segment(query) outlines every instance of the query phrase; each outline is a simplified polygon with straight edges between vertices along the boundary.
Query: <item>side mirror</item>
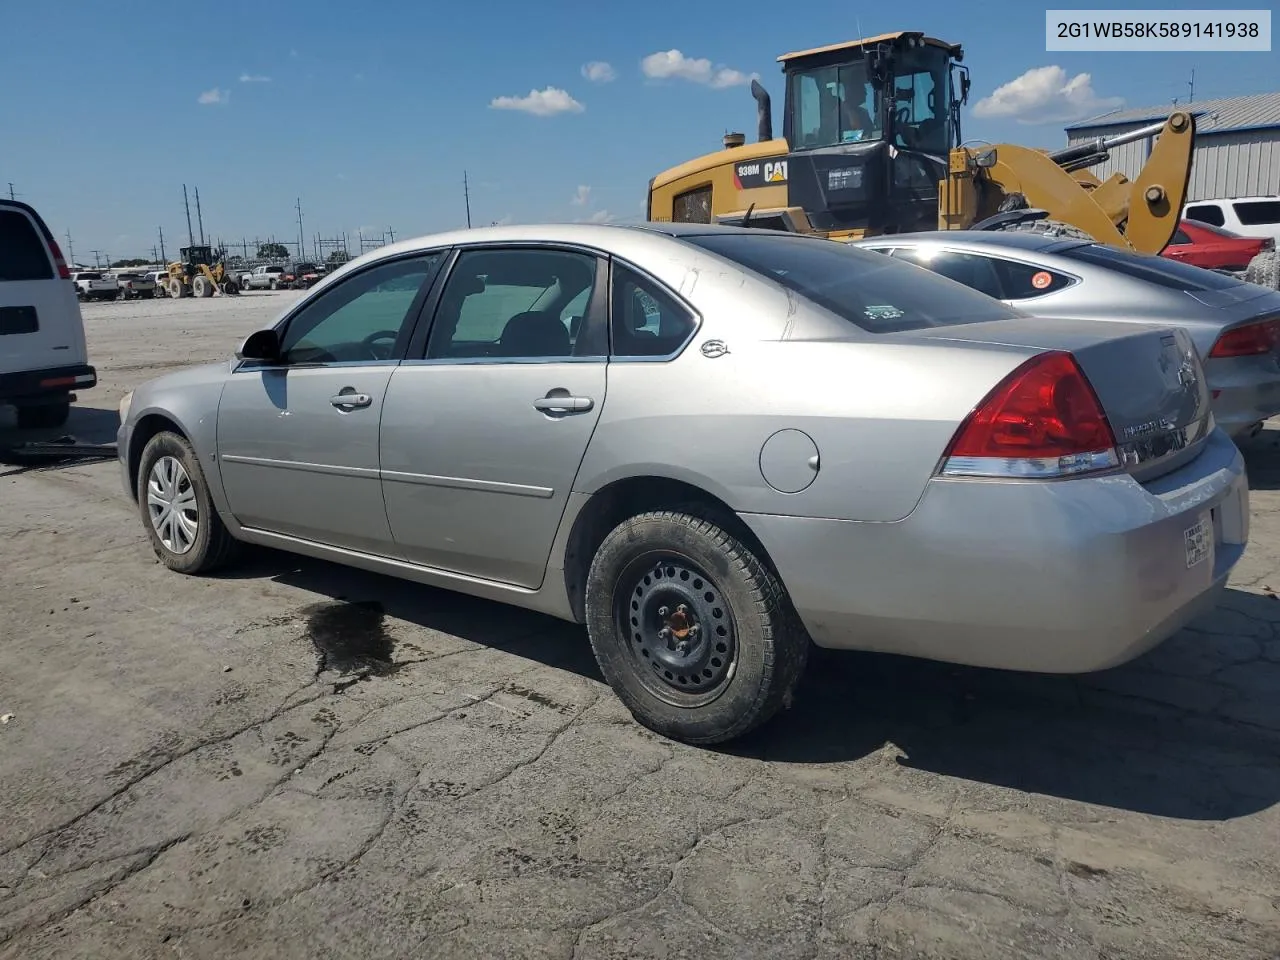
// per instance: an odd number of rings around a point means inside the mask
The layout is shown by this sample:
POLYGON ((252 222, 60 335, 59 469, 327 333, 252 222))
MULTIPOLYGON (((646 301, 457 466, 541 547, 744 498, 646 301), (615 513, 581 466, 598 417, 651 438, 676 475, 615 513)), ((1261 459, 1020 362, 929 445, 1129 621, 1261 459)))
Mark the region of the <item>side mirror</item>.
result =
POLYGON ((241 360, 256 360, 274 362, 280 359, 281 345, 278 333, 273 329, 263 329, 254 332, 245 339, 236 353, 236 357, 241 360))

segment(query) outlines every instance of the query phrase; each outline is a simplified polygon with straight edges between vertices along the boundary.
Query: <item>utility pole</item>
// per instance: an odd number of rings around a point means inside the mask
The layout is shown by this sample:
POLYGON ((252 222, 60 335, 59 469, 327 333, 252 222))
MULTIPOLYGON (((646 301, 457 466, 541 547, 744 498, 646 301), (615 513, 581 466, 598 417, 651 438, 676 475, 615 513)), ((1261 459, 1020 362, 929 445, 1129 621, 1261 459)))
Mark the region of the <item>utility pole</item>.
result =
POLYGON ((101 256, 100 258, 101 251, 95 249, 90 251, 94 255, 95 265, 96 270, 101 268, 101 256))
POLYGON ((393 228, 388 227, 388 233, 390 236, 391 242, 394 243, 395 241, 395 236, 393 228))
POLYGON ((69 264, 75 264, 74 251, 72 240, 72 236, 69 227, 65 234, 67 241, 68 249, 67 256, 69 264))
POLYGON ((159 229, 160 254, 162 263, 167 263, 164 244, 163 230, 162 225, 159 229))
POLYGON ((11 201, 16 199, 13 182, 8 182, 9 192, 11 201))
POLYGON ((298 258, 300 259, 305 255, 304 250, 304 246, 303 217, 299 198, 296 199, 296 207, 298 222, 298 258))
POLYGON ((191 224, 189 204, 186 185, 183 185, 184 197, 184 206, 186 211, 186 215, 188 227, 189 239, 189 246, 194 246, 194 235, 191 224))
POLYGON ((205 236, 203 232, 203 227, 198 187, 197 185, 194 189, 197 208, 197 219, 198 221, 201 246, 205 246, 205 236))
POLYGON ((472 225, 471 222, 471 216, 469 202, 469 186, 466 172, 464 169, 464 199, 466 208, 467 228, 470 229, 472 225))
POLYGON ((1188 101, 1189 103, 1194 101, 1195 71, 1192 67, 1188 85, 1190 90, 1188 101))

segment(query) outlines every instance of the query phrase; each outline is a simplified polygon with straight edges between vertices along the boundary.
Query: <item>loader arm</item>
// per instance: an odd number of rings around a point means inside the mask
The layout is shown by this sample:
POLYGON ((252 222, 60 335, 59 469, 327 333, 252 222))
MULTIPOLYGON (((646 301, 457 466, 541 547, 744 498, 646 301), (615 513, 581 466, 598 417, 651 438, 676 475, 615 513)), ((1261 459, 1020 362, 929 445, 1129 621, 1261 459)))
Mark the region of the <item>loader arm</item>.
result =
POLYGON ((1140 252, 1153 255, 1161 253, 1176 232, 1188 191, 1195 137, 1195 121, 1193 113, 1180 111, 1170 116, 1152 149, 1145 165, 1132 186, 1125 235, 1133 247, 1140 252))

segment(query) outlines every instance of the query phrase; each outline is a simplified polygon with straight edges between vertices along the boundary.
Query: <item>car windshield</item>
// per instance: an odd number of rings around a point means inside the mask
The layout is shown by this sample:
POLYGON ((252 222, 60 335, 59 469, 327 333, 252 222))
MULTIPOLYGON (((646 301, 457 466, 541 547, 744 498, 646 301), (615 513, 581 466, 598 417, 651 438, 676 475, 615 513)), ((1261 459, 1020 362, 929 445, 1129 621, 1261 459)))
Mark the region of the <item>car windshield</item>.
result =
POLYGON ((1203 291, 1230 288, 1242 282, 1229 276, 1158 256, 1147 256, 1127 252, 1106 245, 1086 243, 1055 251, 1059 256, 1114 270, 1124 275, 1168 288, 1190 291, 1203 291))
POLYGON ((920 267, 842 243, 762 231, 757 234, 702 235, 686 238, 689 242, 762 275, 866 331, 874 333, 890 333, 923 328, 1009 319, 1023 314, 1001 302, 920 267))

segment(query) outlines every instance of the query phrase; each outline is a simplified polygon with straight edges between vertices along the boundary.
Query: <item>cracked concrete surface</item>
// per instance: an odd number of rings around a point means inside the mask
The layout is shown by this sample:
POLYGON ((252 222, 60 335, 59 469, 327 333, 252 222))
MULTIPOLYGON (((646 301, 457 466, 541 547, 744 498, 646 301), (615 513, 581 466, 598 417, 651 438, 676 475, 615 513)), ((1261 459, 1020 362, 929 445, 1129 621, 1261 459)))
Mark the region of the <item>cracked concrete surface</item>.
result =
MULTIPOLYGON (((545 617, 264 550, 227 576, 199 581, 169 574, 155 563, 110 462, 0 468, 0 559, 5 574, 0 631, 0 783, 0 959, 397 957, 598 958, 1260 958, 1280 956, 1280 429, 1245 444, 1254 486, 1252 541, 1222 607, 1143 659, 1118 670, 1076 679, 1003 674, 868 655, 816 655, 794 708, 758 735, 721 752, 674 745, 636 726, 599 678, 581 630, 545 617), (361 657, 361 638, 384 645, 387 662, 361 657)), ((120 392, 179 362, 216 357, 287 303, 288 294, 225 300, 85 306, 89 340, 104 386, 82 396, 72 427, 87 440, 109 437, 120 392)))

